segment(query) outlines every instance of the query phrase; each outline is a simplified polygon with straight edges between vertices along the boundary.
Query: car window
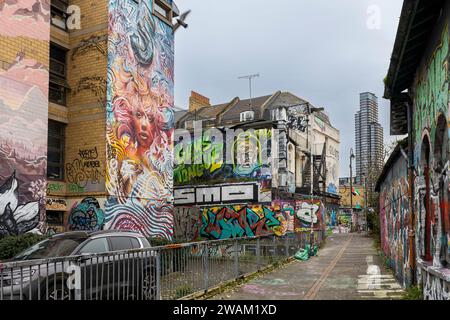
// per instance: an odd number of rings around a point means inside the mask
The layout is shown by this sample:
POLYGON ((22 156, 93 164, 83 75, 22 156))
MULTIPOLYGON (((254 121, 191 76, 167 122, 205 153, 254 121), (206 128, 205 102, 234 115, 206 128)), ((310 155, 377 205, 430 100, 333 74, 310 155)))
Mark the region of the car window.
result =
POLYGON ((79 254, 90 254, 103 253, 108 251, 108 243, 106 238, 99 238, 91 240, 80 250, 79 254))
POLYGON ((141 245, 138 239, 134 238, 131 238, 132 245, 134 249, 140 249, 141 247, 141 245))
POLYGON ((47 258, 68 256, 74 251, 76 247, 82 243, 84 239, 74 239, 57 237, 45 240, 34 245, 17 255, 12 259, 16 261, 23 260, 43 259, 47 258))
POLYGON ((123 237, 110 237, 109 239, 111 243, 112 249, 112 251, 117 251, 134 249, 130 237, 126 237, 122 236, 123 237))
POLYGON ((149 242, 146 238, 142 237, 140 237, 140 239, 144 248, 148 248, 152 246, 150 244, 149 242))

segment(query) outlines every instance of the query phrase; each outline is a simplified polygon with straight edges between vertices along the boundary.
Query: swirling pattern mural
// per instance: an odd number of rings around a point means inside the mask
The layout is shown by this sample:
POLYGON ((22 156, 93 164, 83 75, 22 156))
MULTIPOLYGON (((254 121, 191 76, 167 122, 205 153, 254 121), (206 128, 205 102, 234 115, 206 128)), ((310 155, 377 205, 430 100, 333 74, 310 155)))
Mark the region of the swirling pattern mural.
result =
POLYGON ((107 112, 107 138, 108 142, 106 183, 109 197, 105 206, 106 216, 106 229, 116 229, 137 230, 147 236, 156 236, 171 239, 173 235, 173 206, 172 202, 173 170, 173 139, 174 127, 173 104, 173 88, 174 50, 173 31, 171 27, 152 15, 153 0, 138 1, 109 0, 109 31, 107 112))

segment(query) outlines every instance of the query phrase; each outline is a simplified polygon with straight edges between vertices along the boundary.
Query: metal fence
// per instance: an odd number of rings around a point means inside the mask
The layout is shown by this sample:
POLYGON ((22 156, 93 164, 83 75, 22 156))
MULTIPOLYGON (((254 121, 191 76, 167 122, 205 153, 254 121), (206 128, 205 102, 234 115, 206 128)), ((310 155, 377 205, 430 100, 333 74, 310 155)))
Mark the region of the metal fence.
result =
POLYGON ((309 232, 299 233, 290 233, 283 236, 267 235, 249 238, 242 238, 171 245, 160 247, 67 257, 25 261, 11 262, 0 264, 0 300, 102 300, 133 300, 178 299, 200 291, 205 291, 226 281, 236 279, 246 274, 257 271, 272 264, 286 259, 310 242, 312 237, 315 244, 320 244, 324 238, 324 231, 315 231, 313 235, 309 232))

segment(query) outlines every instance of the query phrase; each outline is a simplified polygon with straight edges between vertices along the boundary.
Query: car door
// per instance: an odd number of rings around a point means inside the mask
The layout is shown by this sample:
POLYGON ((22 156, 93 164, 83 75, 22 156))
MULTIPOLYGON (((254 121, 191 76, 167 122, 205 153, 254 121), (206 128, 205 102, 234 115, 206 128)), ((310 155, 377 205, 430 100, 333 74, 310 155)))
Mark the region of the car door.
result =
POLYGON ((102 299, 106 298, 106 293, 111 290, 110 276, 113 272, 112 267, 113 260, 108 256, 95 256, 95 254, 101 254, 110 251, 109 243, 106 237, 102 237, 89 240, 81 247, 77 253, 77 255, 86 255, 81 265, 81 275, 82 299, 102 299))
POLYGON ((134 273, 133 274, 134 254, 122 251, 125 251, 134 249, 132 237, 126 236, 110 236, 108 238, 114 262, 113 264, 114 274, 114 290, 115 292, 114 297, 120 299, 127 299, 133 292, 132 284, 134 273), (116 252, 121 251, 123 252, 116 252))

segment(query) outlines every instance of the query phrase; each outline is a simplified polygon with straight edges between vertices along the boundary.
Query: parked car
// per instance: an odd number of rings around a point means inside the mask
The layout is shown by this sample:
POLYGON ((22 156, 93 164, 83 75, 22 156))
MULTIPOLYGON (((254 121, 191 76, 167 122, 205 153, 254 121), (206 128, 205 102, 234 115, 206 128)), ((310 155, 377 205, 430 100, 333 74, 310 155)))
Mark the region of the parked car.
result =
POLYGON ((80 298, 85 299, 156 299, 156 258, 153 250, 144 250, 151 247, 146 238, 139 233, 126 231, 100 231, 94 232, 76 231, 55 235, 34 245, 17 255, 9 262, 0 265, 0 299, 27 299, 60 300, 80 298))

